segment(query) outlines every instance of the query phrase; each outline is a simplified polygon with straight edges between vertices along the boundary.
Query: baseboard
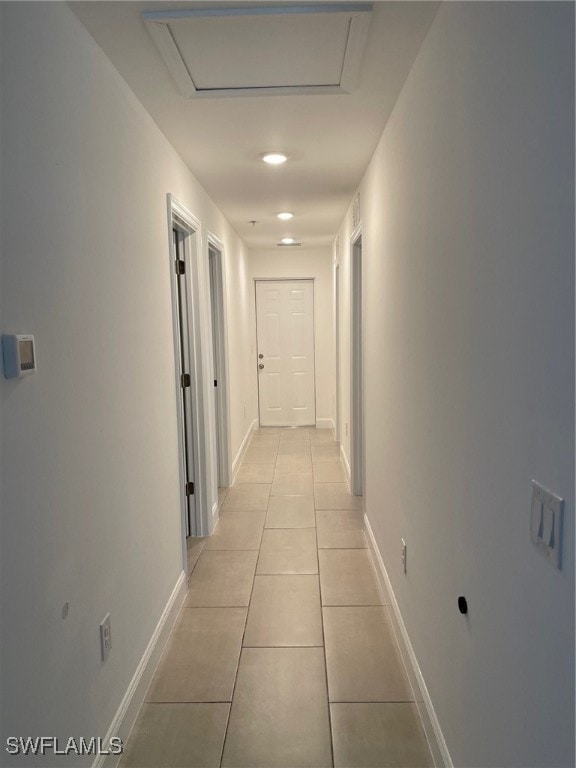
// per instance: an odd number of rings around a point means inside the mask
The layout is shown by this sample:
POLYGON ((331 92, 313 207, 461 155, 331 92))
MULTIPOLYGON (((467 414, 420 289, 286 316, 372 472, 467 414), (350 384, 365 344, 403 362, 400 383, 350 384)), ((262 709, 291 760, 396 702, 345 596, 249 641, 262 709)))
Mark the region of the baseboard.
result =
POLYGON ((232 485, 235 481, 238 470, 240 467, 244 454, 247 448, 252 434, 258 427, 258 420, 254 419, 248 429, 232 464, 232 485))
POLYGON ((340 457, 345 469, 348 486, 352 485, 351 484, 351 470, 350 465, 342 444, 340 446, 340 457))
MULTIPOLYGON (((104 744, 109 744, 111 737, 119 737, 125 745, 135 722, 156 668, 185 598, 187 587, 187 579, 183 570, 180 575, 147 647, 104 739, 104 744)), ((92 764, 92 768, 116 768, 122 756, 107 755, 99 755, 92 764)))
POLYGON ((406 628, 385 566, 371 527, 368 517, 364 514, 364 524, 373 561, 380 585, 386 599, 383 601, 390 607, 389 613, 394 631, 406 669, 434 762, 435 768, 454 768, 443 734, 406 628))
POLYGON ((335 427, 334 422, 332 418, 316 418, 316 428, 321 429, 331 429, 334 431, 335 427))

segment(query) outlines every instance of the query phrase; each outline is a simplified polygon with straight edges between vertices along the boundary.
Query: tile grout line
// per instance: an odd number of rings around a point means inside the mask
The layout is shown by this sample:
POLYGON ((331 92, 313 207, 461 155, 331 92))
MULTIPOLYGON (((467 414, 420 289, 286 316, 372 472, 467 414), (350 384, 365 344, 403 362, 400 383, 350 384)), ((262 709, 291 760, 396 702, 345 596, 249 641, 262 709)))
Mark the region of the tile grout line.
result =
POLYGON ((326 690, 328 721, 330 737, 330 748, 332 767, 335 763, 334 754, 334 740, 330 702, 327 664, 326 643, 323 608, 322 591, 322 584, 320 574, 318 540, 317 517, 317 512, 316 507, 314 509, 316 541, 316 555, 318 566, 318 576, 320 604, 320 614, 322 630, 324 667, 326 690))
MULTIPOLYGON (((246 617, 240 643, 240 651, 238 658, 230 702, 230 706, 223 740, 219 763, 220 768, 222 768, 222 763, 228 735, 230 722, 234 700, 234 696, 236 689, 241 661, 244 649, 244 641, 250 608, 255 582, 257 566, 260 554, 261 545, 269 504, 270 494, 268 494, 268 499, 265 518, 260 541, 260 545, 258 549, 258 556, 256 560, 250 593, 246 613, 246 617)), ((245 462, 243 460, 240 470, 245 462)), ((273 466, 276 467, 276 460, 273 466)))

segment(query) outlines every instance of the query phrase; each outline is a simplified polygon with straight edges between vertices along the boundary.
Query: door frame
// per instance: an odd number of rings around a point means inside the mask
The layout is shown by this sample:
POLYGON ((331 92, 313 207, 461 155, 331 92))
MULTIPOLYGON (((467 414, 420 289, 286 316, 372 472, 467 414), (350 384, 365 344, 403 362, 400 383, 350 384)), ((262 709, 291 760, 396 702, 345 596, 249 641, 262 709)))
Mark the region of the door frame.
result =
POLYGON ((339 255, 339 238, 335 244, 334 269, 334 331, 335 355, 334 359, 335 363, 335 420, 334 437, 336 441, 341 441, 341 409, 340 386, 340 369, 341 365, 340 346, 341 326, 340 305, 341 285, 339 255))
MULTIPOLYGON (((256 356, 258 355, 258 327, 257 282, 300 282, 305 281, 312 282, 312 297, 313 341, 314 381, 314 417, 316 426, 317 410, 317 397, 316 374, 317 369, 316 358, 316 294, 315 277, 254 277, 254 302, 255 322, 254 326, 255 332, 256 352, 256 356)), ((260 392, 258 370, 258 358, 256 357, 256 379, 258 414, 258 423, 260 426, 260 392)))
POLYGON ((364 368, 363 341, 364 309, 363 281, 362 223, 354 229, 350 239, 350 267, 351 289, 350 311, 351 325, 351 349, 350 360, 351 366, 350 445, 351 493, 362 497, 364 489, 364 368))
POLYGON ((212 233, 208 233, 207 240, 208 248, 207 253, 211 308, 210 314, 212 346, 216 338, 216 347, 213 351, 217 361, 218 375, 212 369, 212 379, 217 380, 215 403, 215 421, 217 469, 217 485, 221 487, 229 487, 231 475, 231 448, 229 423, 230 403, 228 377, 228 347, 226 297, 226 284, 224 264, 224 246, 221 240, 212 233), (210 251, 214 252, 214 272, 212 272, 210 265, 210 251), (215 306, 212 305, 212 287, 215 294, 215 306), (215 277, 212 285, 212 273, 215 277))
POLYGON ((167 193, 167 207, 169 242, 169 262, 172 305, 173 338, 174 342, 174 364, 178 439, 180 496, 181 504, 182 550, 184 570, 187 571, 186 521, 187 507, 185 488, 186 475, 184 445, 184 416, 181 401, 180 362, 180 342, 177 287, 177 277, 174 267, 175 257, 172 232, 175 228, 186 235, 182 241, 183 257, 185 262, 186 296, 188 319, 188 334, 191 387, 191 410, 194 478, 195 516, 191 523, 190 536, 208 536, 212 528, 212 517, 208 497, 207 470, 209 462, 206 446, 206 401, 203 384, 204 366, 203 361, 200 316, 200 300, 199 272, 201 248, 201 222, 170 193, 167 193))

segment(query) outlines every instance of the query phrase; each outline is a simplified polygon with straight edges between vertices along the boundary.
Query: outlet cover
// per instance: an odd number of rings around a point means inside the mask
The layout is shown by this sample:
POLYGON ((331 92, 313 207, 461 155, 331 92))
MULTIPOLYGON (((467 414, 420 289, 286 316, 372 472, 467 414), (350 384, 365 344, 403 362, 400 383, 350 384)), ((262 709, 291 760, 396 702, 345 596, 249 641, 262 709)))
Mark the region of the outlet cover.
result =
POLYGON ((563 520, 564 500, 560 497, 533 480, 532 485, 531 518, 531 540, 536 549, 557 569, 561 569, 562 561, 563 520))
POLYGON ((102 661, 106 661, 111 649, 112 645, 111 629, 110 614, 108 613, 104 618, 100 624, 101 655, 102 661))

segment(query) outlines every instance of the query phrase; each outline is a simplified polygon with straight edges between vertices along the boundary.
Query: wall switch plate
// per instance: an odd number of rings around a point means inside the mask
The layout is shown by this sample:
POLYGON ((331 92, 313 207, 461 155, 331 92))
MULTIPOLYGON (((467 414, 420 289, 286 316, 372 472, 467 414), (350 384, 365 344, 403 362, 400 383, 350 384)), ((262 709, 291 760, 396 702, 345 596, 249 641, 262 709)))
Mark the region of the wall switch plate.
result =
POLYGON ((406 543, 404 539, 401 539, 401 555, 404 573, 407 573, 407 548, 406 543))
POLYGON ((102 661, 106 660, 112 647, 111 628, 110 616, 109 612, 104 618, 100 624, 101 653, 102 661))
POLYGON ((533 480, 532 485, 531 520, 531 540, 537 550, 557 569, 561 569, 564 499, 555 494, 533 480))

